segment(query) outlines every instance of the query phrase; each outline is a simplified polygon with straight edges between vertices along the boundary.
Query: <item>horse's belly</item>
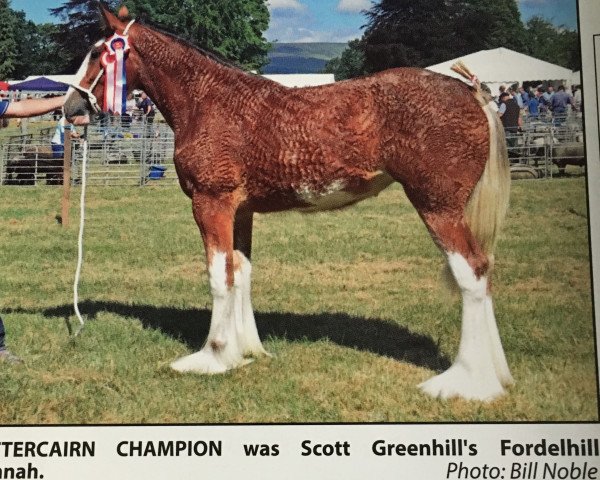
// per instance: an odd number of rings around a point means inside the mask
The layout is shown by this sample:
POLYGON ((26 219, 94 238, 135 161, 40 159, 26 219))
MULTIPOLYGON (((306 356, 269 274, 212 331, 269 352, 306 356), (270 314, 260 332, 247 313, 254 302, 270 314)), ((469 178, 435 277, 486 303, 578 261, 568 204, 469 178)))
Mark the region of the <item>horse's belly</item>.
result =
POLYGON ((321 188, 316 188, 308 184, 302 186, 296 190, 296 195, 303 205, 295 209, 304 212, 316 212, 342 208, 353 204, 370 197, 375 196, 395 181, 386 172, 378 171, 367 176, 366 178, 345 180, 343 179, 335 180, 321 188))

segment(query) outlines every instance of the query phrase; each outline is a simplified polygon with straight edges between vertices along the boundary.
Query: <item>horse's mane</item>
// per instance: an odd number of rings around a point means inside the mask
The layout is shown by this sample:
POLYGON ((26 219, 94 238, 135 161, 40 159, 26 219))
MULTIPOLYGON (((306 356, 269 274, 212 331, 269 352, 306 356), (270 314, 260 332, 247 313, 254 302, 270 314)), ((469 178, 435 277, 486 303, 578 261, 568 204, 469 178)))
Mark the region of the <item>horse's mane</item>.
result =
POLYGON ((243 67, 237 63, 228 59, 221 54, 217 52, 203 48, 191 42, 190 41, 167 30, 165 26, 155 22, 149 21, 146 17, 135 21, 151 30, 164 35, 168 37, 177 43, 195 50, 214 61, 220 64, 233 68, 237 70, 244 71, 243 67))

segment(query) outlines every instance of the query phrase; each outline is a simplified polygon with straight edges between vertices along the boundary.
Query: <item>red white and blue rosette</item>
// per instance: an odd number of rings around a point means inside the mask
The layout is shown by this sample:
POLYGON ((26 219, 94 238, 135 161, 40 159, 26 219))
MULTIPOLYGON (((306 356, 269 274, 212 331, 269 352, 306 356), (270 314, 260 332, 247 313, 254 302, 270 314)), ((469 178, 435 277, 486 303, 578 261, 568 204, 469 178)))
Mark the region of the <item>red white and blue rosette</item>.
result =
POLYGON ((129 50, 128 35, 118 35, 116 33, 104 43, 106 51, 101 55, 101 62, 105 70, 106 79, 104 93, 104 110, 111 113, 121 115, 125 113, 127 90, 126 72, 125 59, 129 50))

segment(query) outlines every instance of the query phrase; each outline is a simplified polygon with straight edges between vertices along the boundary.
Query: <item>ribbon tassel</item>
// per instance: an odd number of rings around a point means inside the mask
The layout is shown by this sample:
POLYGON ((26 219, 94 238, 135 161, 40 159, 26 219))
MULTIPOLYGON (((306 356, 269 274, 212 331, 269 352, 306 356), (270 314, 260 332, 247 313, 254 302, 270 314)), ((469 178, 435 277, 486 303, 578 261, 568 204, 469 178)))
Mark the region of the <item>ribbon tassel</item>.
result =
POLYGON ((126 55, 129 49, 127 35, 122 36, 115 34, 104 43, 107 50, 102 57, 102 63, 104 67, 106 76, 104 94, 104 110, 111 113, 121 115, 125 113, 127 88, 126 77, 126 68, 125 63, 126 55))

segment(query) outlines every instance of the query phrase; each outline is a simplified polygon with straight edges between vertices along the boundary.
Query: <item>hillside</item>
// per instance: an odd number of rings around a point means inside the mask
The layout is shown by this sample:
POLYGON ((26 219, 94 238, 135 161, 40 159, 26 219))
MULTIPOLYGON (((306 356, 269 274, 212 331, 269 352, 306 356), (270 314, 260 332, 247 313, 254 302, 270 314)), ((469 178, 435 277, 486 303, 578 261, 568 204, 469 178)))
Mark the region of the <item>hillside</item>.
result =
POLYGON ((340 56, 347 45, 346 43, 274 43, 272 48, 268 55, 270 63, 262 69, 264 74, 315 73, 319 73, 323 71, 327 62, 333 58, 340 56))

